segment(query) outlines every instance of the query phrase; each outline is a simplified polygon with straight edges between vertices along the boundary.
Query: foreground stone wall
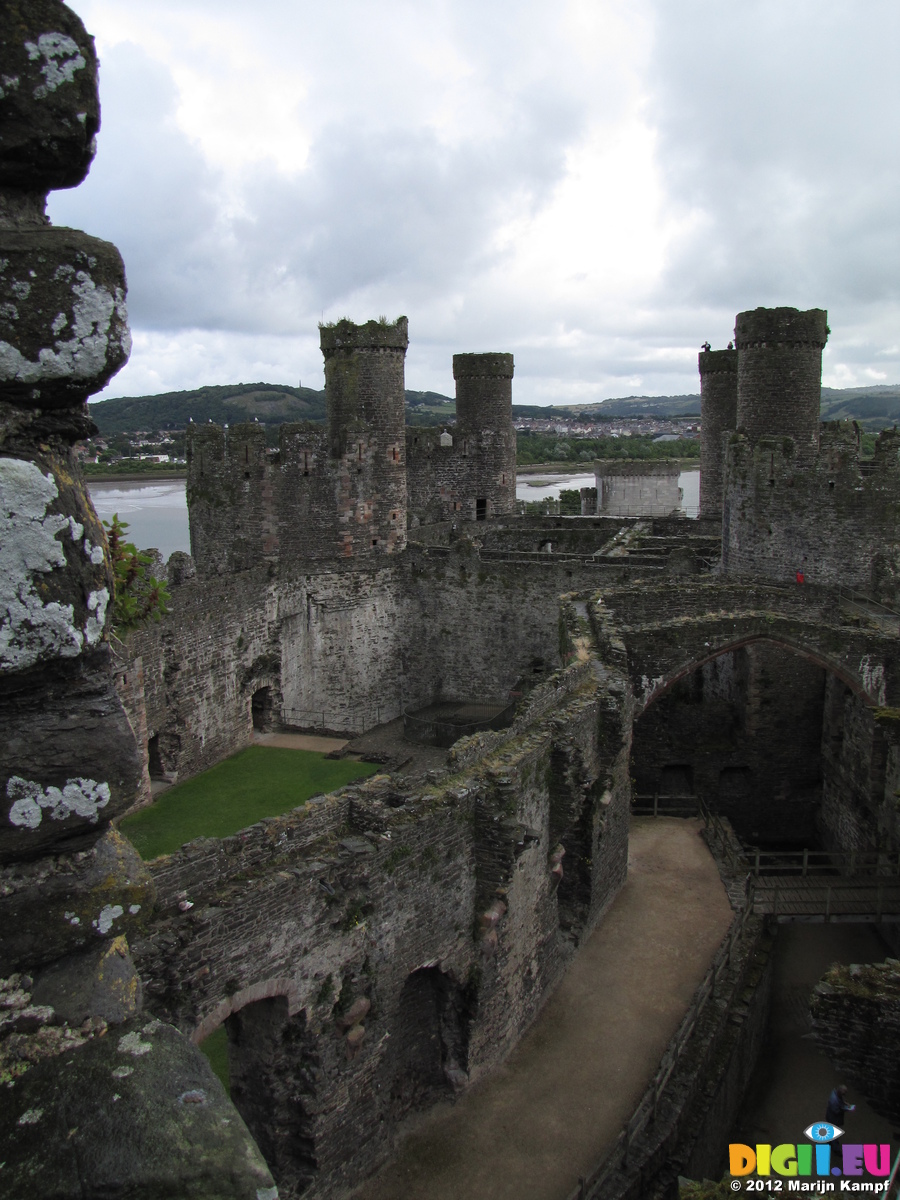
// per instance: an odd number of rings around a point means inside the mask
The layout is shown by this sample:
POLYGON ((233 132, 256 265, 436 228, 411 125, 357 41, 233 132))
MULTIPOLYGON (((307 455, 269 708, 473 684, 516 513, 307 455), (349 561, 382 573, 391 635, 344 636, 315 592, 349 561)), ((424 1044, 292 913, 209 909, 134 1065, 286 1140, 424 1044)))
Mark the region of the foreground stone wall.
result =
POLYGON ((78 186, 89 170, 100 122, 94 43, 75 14, 56 0, 12 0, 4 6, 0 64, 0 497, 0 1032, 0 1130, 3 1195, 25 1197, 210 1195, 273 1200, 273 1180, 241 1121, 202 1058, 184 1036, 141 1013, 142 993, 129 948, 155 902, 152 878, 130 844, 110 824, 135 801, 141 782, 141 757, 117 688, 108 642, 114 580, 106 540, 73 452, 74 443, 94 431, 84 402, 110 379, 129 356, 124 267, 115 246, 77 231, 51 228, 44 215, 48 189, 78 186))

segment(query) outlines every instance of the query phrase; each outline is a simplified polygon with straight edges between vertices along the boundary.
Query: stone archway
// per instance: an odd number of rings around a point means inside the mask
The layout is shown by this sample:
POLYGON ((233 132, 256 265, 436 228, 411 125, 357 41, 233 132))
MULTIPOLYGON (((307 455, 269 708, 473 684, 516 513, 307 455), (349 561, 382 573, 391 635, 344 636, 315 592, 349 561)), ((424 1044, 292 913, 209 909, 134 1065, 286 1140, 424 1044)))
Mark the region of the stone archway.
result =
POLYGON ((789 588, 758 582, 738 582, 726 578, 676 584, 623 586, 605 591, 591 606, 590 615, 601 654, 624 655, 631 680, 636 716, 677 681, 726 652, 759 641, 771 642, 819 664, 873 706, 892 705, 900 696, 900 655, 896 653, 897 627, 888 627, 847 606, 835 590, 808 586, 789 588))
POLYGON ((228 1039, 228 1058, 231 1081, 231 1098, 254 1137, 278 1185, 290 1196, 299 1196, 312 1184, 318 1169, 315 1140, 316 1076, 318 1061, 314 1037, 308 1029, 304 1011, 291 1016, 287 996, 279 995, 249 1003, 230 1015, 225 1022, 228 1039))
POLYGON ((818 818, 823 794, 822 743, 827 672, 821 665, 773 643, 756 641, 725 651, 677 677, 646 706, 633 724, 632 773, 638 795, 658 795, 660 804, 679 806, 686 794, 696 795, 713 811, 728 819, 743 842, 759 845, 814 846, 819 842, 818 818))
POLYGON ((231 1098, 251 1132, 276 1181, 287 1195, 300 1196, 316 1178, 319 1167, 316 1142, 317 1081, 320 1065, 316 1035, 309 1029, 305 1010, 296 1008, 297 996, 290 980, 274 978, 251 986, 220 1002, 195 1029, 191 1039, 198 1045, 223 1028, 227 1038, 227 1059, 231 1098))

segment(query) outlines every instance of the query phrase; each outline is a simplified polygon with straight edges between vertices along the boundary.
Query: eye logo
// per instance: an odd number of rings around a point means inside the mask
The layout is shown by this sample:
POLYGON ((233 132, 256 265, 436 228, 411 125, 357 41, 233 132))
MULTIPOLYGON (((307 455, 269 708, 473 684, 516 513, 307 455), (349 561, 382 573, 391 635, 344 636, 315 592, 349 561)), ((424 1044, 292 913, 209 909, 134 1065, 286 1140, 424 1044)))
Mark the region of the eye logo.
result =
POLYGON ((804 1130, 804 1135, 817 1144, 822 1144, 829 1143, 842 1136, 844 1132, 844 1130, 827 1122, 819 1122, 811 1125, 804 1130))

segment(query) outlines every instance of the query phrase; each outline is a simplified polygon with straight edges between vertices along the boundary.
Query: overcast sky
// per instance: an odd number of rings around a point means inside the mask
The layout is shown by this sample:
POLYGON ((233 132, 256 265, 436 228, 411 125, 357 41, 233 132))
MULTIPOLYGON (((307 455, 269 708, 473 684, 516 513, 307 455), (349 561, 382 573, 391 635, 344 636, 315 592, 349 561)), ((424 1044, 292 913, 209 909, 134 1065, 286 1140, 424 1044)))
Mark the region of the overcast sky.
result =
POLYGON ((900 5, 894 0, 348 0, 71 0, 96 41, 101 61, 102 127, 93 171, 80 189, 51 195, 50 217, 117 243, 126 261, 134 351, 103 396, 147 394, 207 384, 265 381, 323 387, 318 321, 408 315, 407 387, 453 393, 451 355, 458 351, 512 350, 517 364, 513 398, 520 403, 587 402, 610 396, 697 392, 696 351, 705 339, 722 348, 732 335, 735 312, 760 305, 828 308, 831 333, 823 380, 832 387, 900 382, 900 5))

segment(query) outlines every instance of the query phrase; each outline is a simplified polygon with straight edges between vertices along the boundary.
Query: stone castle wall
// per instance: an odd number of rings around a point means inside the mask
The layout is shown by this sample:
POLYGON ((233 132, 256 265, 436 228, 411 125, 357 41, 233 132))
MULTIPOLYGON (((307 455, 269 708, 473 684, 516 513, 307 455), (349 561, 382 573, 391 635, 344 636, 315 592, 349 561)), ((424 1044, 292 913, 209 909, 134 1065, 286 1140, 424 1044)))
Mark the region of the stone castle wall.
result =
POLYGON ((609 460, 600 460, 594 463, 597 499, 597 515, 602 516, 666 516, 677 510, 682 499, 682 490, 677 483, 681 469, 677 463, 609 460))
POLYGON ((404 428, 404 358, 408 338, 406 317, 393 324, 343 322, 320 329, 325 365, 328 418, 326 429, 306 422, 281 426, 278 449, 267 449, 265 427, 253 422, 223 428, 213 425, 188 427, 188 494, 192 555, 201 576, 239 572, 267 564, 278 565, 283 576, 303 569, 303 563, 359 564, 404 550, 408 525, 477 521, 511 515, 515 507, 515 438, 511 404, 512 356, 507 354, 454 355, 458 384, 458 417, 453 432, 404 428))
MULTIPOLYGON (((267 1101, 244 1097, 242 1112, 260 1141, 277 1105, 278 1079, 286 1073, 295 1080, 293 1107, 304 1114, 305 1139, 282 1139, 279 1178, 289 1180, 306 1167, 296 1157, 314 1147, 309 1197, 333 1195, 383 1162, 400 1123, 412 1109, 451 1096, 500 1061, 528 1026, 585 936, 623 883, 627 853, 629 723, 623 681, 611 674, 602 686, 581 662, 541 684, 511 731, 473 738, 473 753, 462 743, 447 781, 418 790, 380 776, 223 840, 203 839, 151 864, 160 899, 159 915, 137 953, 150 1008, 199 1040, 225 1020, 238 1061, 244 1032, 282 996, 287 1025, 296 1032, 255 1063, 267 1101)), ((565 620, 571 647, 582 635, 570 612, 565 620)))
POLYGON ((592 588, 623 573, 622 559, 603 564, 542 557, 538 563, 481 559, 472 544, 464 540, 450 548, 411 548, 397 562, 354 570, 308 572, 286 580, 270 577, 268 567, 209 578, 191 577, 172 588, 171 614, 163 621, 128 635, 124 660, 129 670, 138 659, 143 676, 143 712, 139 688, 122 691, 129 716, 153 743, 158 772, 171 780, 187 778, 250 744, 253 729, 251 707, 254 694, 266 687, 273 720, 291 727, 358 733, 439 699, 503 699, 523 677, 554 670, 559 664, 559 595, 592 588))
POLYGON ((900 1046, 900 962, 895 958, 879 964, 833 966, 816 987, 810 1004, 813 1033, 817 1043, 846 1079, 861 1089, 876 1112, 891 1121, 900 1119, 900 1060, 897 1051, 900 1046))
POLYGON ((823 425, 820 451, 811 462, 801 462, 796 444, 789 438, 763 437, 752 443, 741 434, 732 435, 727 450, 727 484, 723 510, 722 565, 725 572, 791 580, 801 571, 808 582, 839 584, 893 604, 896 598, 900 549, 896 533, 900 511, 900 463, 897 434, 889 429, 879 435, 874 463, 860 464, 857 432, 849 421, 823 425))

